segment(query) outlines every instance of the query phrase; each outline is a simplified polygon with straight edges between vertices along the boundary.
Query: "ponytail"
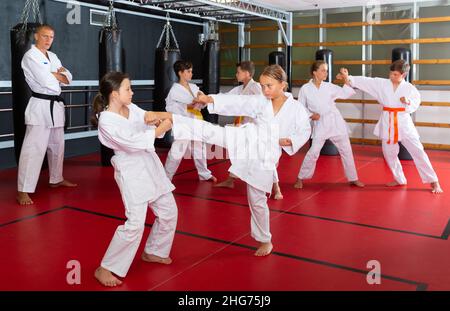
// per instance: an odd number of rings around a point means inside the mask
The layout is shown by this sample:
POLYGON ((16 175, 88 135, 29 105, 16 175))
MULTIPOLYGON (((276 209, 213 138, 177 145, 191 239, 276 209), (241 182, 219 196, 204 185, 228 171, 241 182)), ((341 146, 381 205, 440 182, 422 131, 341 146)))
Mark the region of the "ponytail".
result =
POLYGON ((101 93, 98 93, 95 97, 93 101, 92 108, 91 124, 95 126, 98 126, 98 120, 102 111, 106 110, 107 107, 107 103, 104 97, 101 93))
POLYGON ((92 108, 92 113, 91 122, 94 126, 98 126, 98 122, 101 112, 107 109, 109 103, 109 99, 110 95, 113 91, 118 91, 123 80, 130 78, 126 73, 118 72, 114 72, 109 72, 102 77, 99 84, 99 93, 95 97, 93 101, 92 108))

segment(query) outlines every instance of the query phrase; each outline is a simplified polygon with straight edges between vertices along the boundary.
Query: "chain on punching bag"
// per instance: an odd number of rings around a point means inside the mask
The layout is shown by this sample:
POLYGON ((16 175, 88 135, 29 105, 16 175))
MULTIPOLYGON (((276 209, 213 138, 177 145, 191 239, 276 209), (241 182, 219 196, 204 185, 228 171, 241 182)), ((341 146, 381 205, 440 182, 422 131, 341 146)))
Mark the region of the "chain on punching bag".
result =
MULTIPOLYGON (((155 84, 153 108, 154 111, 165 111, 165 100, 173 84, 179 80, 173 68, 174 63, 181 58, 180 53, 179 46, 170 23, 169 14, 167 14, 167 20, 160 37, 155 52, 155 69, 154 76, 155 84)), ((173 138, 170 131, 162 138, 155 140, 155 145, 159 147, 167 148, 171 145, 173 138)))
MULTIPOLYGON (((124 60, 124 56, 122 44, 122 36, 121 29, 119 28, 114 9, 114 1, 110 1, 109 9, 102 28, 99 34, 99 81, 107 73, 113 71, 118 71, 125 72, 124 60)), ((111 166, 111 159, 114 154, 113 150, 100 143, 101 155, 101 162, 102 166, 111 166)))
MULTIPOLYGON (((322 50, 317 50, 315 54, 315 59, 318 60, 322 60, 326 62, 328 66, 328 75, 326 80, 324 81, 332 83, 333 77, 333 51, 328 49, 320 49, 322 50)), ((327 139, 324 145, 321 150, 320 154, 323 155, 338 155, 339 153, 336 147, 331 141, 327 139)))
MULTIPOLYGON (((217 24, 210 22, 208 29, 209 29, 206 39, 203 44, 203 82, 202 91, 206 94, 218 94, 220 91, 220 42, 218 38, 217 28, 218 26, 217 24)), ((210 114, 207 109, 202 109, 202 114, 205 120, 209 122, 217 124, 218 122, 218 114, 210 114)))
POLYGON ((12 93, 13 124, 14 126, 14 147, 16 162, 19 163, 20 153, 26 130, 25 119, 25 111, 31 96, 31 91, 25 80, 24 74, 21 66, 21 62, 24 55, 31 47, 33 40, 34 30, 42 23, 39 8, 39 0, 27 0, 23 9, 20 23, 16 25, 10 30, 11 52, 11 71, 12 93), (28 23, 30 15, 34 18, 34 23, 28 23))
MULTIPOLYGON (((394 48, 392 51, 392 62, 396 61, 397 60, 405 60, 408 64, 412 64, 411 54, 411 50, 406 48, 394 48)), ((401 160, 412 160, 412 156, 410 154, 403 145, 399 141, 399 151, 398 158, 401 160)), ((412 81, 412 65, 409 72, 406 76, 405 79, 408 83, 412 81)))

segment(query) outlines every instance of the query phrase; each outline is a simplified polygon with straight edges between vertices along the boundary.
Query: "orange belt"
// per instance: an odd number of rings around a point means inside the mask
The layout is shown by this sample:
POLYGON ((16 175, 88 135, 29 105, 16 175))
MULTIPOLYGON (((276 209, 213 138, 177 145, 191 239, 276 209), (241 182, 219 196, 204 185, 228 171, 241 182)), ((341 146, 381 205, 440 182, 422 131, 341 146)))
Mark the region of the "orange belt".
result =
POLYGON ((244 117, 242 116, 238 116, 240 117, 236 117, 234 121, 234 125, 236 126, 241 125, 244 117))
POLYGON ((203 120, 203 116, 201 112, 201 111, 198 110, 193 108, 187 108, 187 111, 195 116, 196 120, 197 119, 203 120))
POLYGON ((389 112, 389 129, 388 133, 389 137, 387 143, 390 144, 390 143, 395 144, 398 142, 398 112, 404 112, 405 110, 405 108, 397 108, 383 107, 383 111, 385 111, 389 112), (393 114, 394 120, 394 139, 392 143, 391 139, 391 120, 393 114))

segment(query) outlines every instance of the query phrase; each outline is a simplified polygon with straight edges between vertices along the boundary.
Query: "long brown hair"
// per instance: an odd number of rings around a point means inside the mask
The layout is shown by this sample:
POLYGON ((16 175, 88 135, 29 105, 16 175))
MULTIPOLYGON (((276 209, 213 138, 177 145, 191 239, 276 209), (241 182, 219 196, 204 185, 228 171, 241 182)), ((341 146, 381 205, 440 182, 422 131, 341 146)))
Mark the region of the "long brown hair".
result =
POLYGON ((276 64, 272 65, 270 65, 264 68, 263 73, 262 71, 261 76, 266 76, 274 79, 278 81, 279 82, 285 82, 286 84, 284 88, 284 92, 288 87, 287 80, 287 76, 285 72, 281 66, 276 64))
POLYGON ((125 79, 129 79, 128 74, 120 72, 109 72, 104 75, 100 81, 99 86, 99 93, 95 97, 93 101, 92 108, 92 113, 91 122, 94 126, 98 126, 98 120, 99 116, 102 111, 106 110, 109 102, 109 98, 112 92, 120 89, 121 84, 125 79))

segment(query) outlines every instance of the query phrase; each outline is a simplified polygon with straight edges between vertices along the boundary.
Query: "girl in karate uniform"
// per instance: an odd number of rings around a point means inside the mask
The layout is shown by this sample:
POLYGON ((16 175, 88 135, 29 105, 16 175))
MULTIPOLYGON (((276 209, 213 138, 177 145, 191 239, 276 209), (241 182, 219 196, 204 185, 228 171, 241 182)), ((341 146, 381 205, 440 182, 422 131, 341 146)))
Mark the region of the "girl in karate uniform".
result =
POLYGON ((438 178, 424 149, 410 114, 414 112, 419 108, 421 101, 420 94, 414 85, 404 80, 409 71, 410 65, 403 60, 397 60, 391 64, 390 69, 389 79, 364 77, 360 76, 350 76, 347 69, 341 68, 338 78, 344 79, 348 84, 365 92, 371 95, 382 105, 383 109, 379 120, 374 129, 374 134, 380 138, 382 142, 382 149, 384 157, 394 177, 394 181, 387 184, 387 186, 391 186, 406 185, 407 181, 404 175, 402 167, 398 158, 399 148, 398 141, 402 143, 412 157, 423 183, 429 183, 433 193, 442 193, 443 191, 439 183, 438 178))
POLYGON ((315 61, 312 65, 310 71, 312 79, 300 89, 298 99, 310 113, 310 117, 313 121, 312 145, 306 155, 301 166, 294 188, 303 188, 303 180, 312 178, 320 152, 327 138, 335 145, 339 152, 346 176, 350 184, 360 187, 364 187, 364 185, 358 178, 356 170, 346 123, 336 106, 335 100, 338 98, 348 98, 355 94, 355 91, 349 86, 340 87, 325 81, 328 75, 328 65, 323 61, 315 61))
POLYGON ((162 137, 171 127, 171 120, 165 120, 156 127, 146 125, 144 121, 146 112, 131 102, 133 93, 130 86, 130 80, 126 74, 118 72, 110 72, 104 76, 100 82, 99 92, 94 101, 94 111, 98 120, 98 136, 101 143, 107 147, 114 150, 114 155, 111 160, 114 170, 114 176, 121 193, 127 219, 125 224, 118 226, 100 265, 95 272, 95 276, 103 286, 117 286, 123 282, 115 276, 125 277, 136 254, 144 231, 147 209, 151 208, 156 217, 142 255, 142 260, 155 263, 170 264, 172 260, 169 256, 175 232, 177 220, 177 207, 172 193, 174 187, 167 177, 159 158, 155 152, 154 141, 156 137, 162 137))
MULTIPOLYGON (((173 68, 179 79, 179 83, 174 83, 166 99, 166 111, 192 118, 203 120, 201 112, 193 106, 193 101, 199 91, 198 86, 188 82, 192 80, 192 63, 187 61, 179 60, 174 63, 173 68)), ((182 159, 187 152, 193 156, 194 163, 200 179, 214 182, 218 181, 207 167, 207 158, 206 145, 203 143, 179 140, 181 141, 174 141, 168 154, 165 164, 165 169, 168 177, 171 181, 176 172, 182 159)))
MULTIPOLYGON (((287 99, 284 90, 287 86, 286 75, 280 65, 273 65, 265 68, 260 77, 260 83, 264 95, 229 95, 221 94, 208 96, 200 93, 195 101, 203 104, 207 104, 209 112, 227 116, 241 115, 252 118, 253 121, 239 127, 230 126, 222 127, 210 123, 165 112, 148 112, 146 122, 157 122, 161 119, 173 119, 173 133, 176 140, 183 139, 201 141, 220 146, 227 149, 231 162, 230 172, 247 183, 247 196, 251 214, 251 235, 259 244, 255 256, 265 256, 271 253, 272 249, 269 216, 269 211, 266 194, 271 192, 277 163, 281 154, 280 146, 290 146, 293 142, 279 136, 279 126, 275 119, 279 109, 287 99)), ((310 129, 299 134, 299 138, 295 140, 299 145, 307 141, 310 135, 310 129)))

